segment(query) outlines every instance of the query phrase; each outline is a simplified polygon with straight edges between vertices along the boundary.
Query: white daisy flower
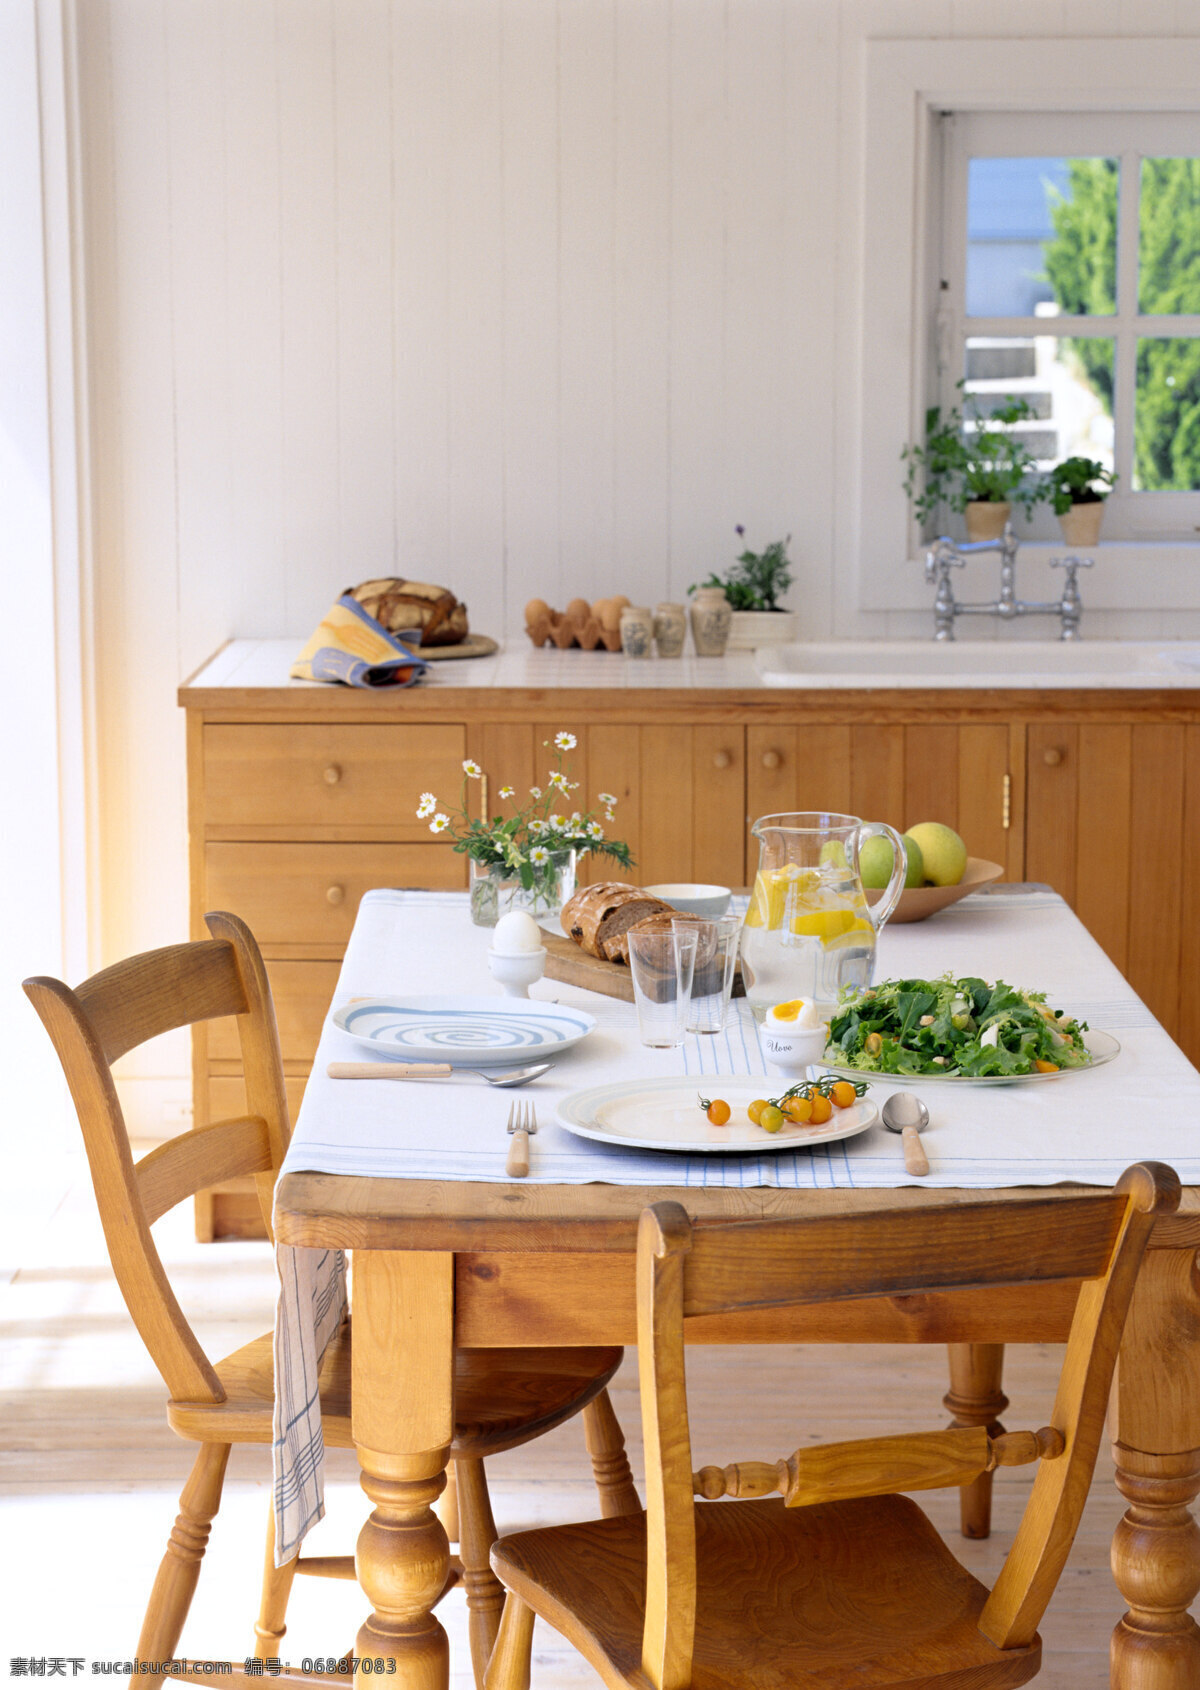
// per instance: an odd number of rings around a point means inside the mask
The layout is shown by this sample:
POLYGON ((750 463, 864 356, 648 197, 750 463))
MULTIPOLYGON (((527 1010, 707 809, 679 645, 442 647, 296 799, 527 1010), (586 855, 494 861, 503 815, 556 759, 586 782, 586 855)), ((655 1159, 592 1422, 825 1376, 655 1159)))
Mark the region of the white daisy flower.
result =
POLYGON ((539 867, 548 863, 550 859, 550 852, 543 846, 535 846, 530 853, 530 859, 531 863, 539 867))
POLYGON ((570 819, 573 824, 578 824, 582 823, 583 819, 581 812, 577 810, 572 813, 570 819))
POLYGON ((534 786, 529 789, 531 798, 532 797, 536 800, 540 800, 543 795, 542 789, 538 786, 534 786))
POLYGON ((613 795, 601 791, 597 796, 599 801, 610 808, 616 804, 617 798, 613 795))
POLYGON ((431 815, 435 812, 437 804, 436 796, 431 793, 427 792, 422 794, 416 813, 418 819, 424 819, 431 815))
POLYGON ((576 737, 568 732, 560 732, 555 735, 554 744, 559 751, 566 751, 574 749, 577 744, 576 737))
POLYGON ((482 769, 476 762, 470 759, 465 759, 461 765, 468 778, 474 779, 478 779, 482 777, 482 769))
POLYGON ((449 825, 450 820, 449 816, 444 813, 438 813, 430 823, 429 826, 431 832, 437 834, 443 832, 449 825))
POLYGON ((535 836, 539 836, 546 832, 547 824, 542 818, 531 818, 527 825, 529 833, 535 836))
POLYGON ((612 821, 614 818, 614 812, 611 808, 605 809, 605 819, 612 821))
POLYGON ((548 780, 548 784, 552 787, 564 792, 570 789, 566 778, 561 771, 556 770, 550 773, 548 780))
POLYGON ((604 831, 598 822, 594 821, 588 824, 587 830, 588 836, 595 840, 602 840, 604 837, 604 831))
POLYGON ((553 814, 548 819, 548 824, 551 829, 556 832, 561 832, 566 825, 565 818, 557 814, 553 814))
POLYGON ((505 799, 512 798, 515 794, 515 789, 510 785, 506 785, 500 789, 499 794, 500 798, 505 799))

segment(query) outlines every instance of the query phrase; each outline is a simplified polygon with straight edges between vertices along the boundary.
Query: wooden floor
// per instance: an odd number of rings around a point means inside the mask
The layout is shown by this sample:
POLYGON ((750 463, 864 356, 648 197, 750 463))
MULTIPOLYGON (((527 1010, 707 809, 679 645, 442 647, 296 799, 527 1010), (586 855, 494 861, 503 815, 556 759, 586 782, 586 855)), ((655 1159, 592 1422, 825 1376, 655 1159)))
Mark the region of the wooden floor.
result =
MULTIPOLYGON (((0 1433, 5 1602, 0 1613, 0 1674, 14 1657, 81 1657, 89 1662, 126 1658, 134 1648, 143 1604, 167 1535, 191 1451, 165 1426, 163 1388, 150 1367, 111 1281, 86 1181, 78 1168, 54 1181, 9 1181, 0 1201, 4 1248, 0 1266, 0 1433)), ((777 1456, 805 1441, 943 1424, 944 1356, 939 1350, 859 1348, 697 1349, 688 1357, 697 1463, 777 1456)), ((226 1494, 181 1649, 191 1657, 242 1658, 250 1645, 269 1492, 268 1451, 235 1449, 226 1494)), ((1105 1454, 1075 1550, 1045 1627, 1044 1690, 1106 1690, 1108 1637, 1121 1606, 1108 1570, 1108 1543, 1120 1507, 1105 1454)), ((265 1245, 196 1246, 182 1211, 158 1224, 159 1244, 210 1353, 220 1354, 270 1326, 274 1295, 273 1263, 265 1245)), ((489 1465, 496 1518, 502 1531, 595 1513, 580 1427, 571 1425, 489 1465)), ((295 1588, 285 1659, 337 1655, 351 1646, 362 1612, 356 1588, 344 1583, 302 1579, 295 1588)), ((1009 1543, 1029 1475, 1013 1469, 998 1476, 995 1534, 984 1544, 964 1543, 956 1534, 953 1496, 922 1499, 963 1560, 984 1579, 993 1575, 1009 1543)), ((332 1451, 327 1468, 328 1518, 311 1540, 314 1550, 350 1551, 365 1508, 352 1455, 332 1451)), ((1010 1426, 1035 1427, 1045 1422, 1059 1354, 1046 1348, 1009 1351, 1010 1426)), ((580 1690, 600 1683, 550 1632, 538 1628, 534 1690, 580 1690)), ((641 1484, 635 1370, 628 1358, 613 1392, 641 1484)), ((440 1609, 452 1640, 455 1690, 469 1687, 463 1599, 455 1592, 440 1609)))

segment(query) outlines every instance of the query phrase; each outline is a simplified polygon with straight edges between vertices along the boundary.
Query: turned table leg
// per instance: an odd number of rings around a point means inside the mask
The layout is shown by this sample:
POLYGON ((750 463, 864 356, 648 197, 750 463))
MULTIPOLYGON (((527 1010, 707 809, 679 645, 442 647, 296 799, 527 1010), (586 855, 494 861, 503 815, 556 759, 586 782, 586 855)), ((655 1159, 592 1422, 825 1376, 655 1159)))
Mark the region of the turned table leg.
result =
POLYGON ((1113 1446, 1117 1486, 1130 1505, 1117 1528, 1112 1545, 1112 1570, 1128 1610, 1114 1631, 1109 1655, 1113 1690, 1195 1690, 1200 1683, 1200 1628, 1187 1612, 1200 1589, 1200 1531, 1189 1507, 1200 1491, 1200 1301, 1194 1249, 1152 1248, 1145 1258, 1124 1338, 1113 1400, 1113 1446))
MULTIPOLYGON (((353 1348, 353 1430, 362 1473, 361 1485, 375 1507, 359 1535, 356 1558, 357 1578, 374 1609, 357 1636, 357 1656, 394 1660, 396 1690, 447 1690, 449 1670, 448 1638, 432 1611, 446 1584, 450 1566, 448 1538, 434 1507, 443 1490, 453 1427, 453 1257, 441 1253, 358 1251, 354 1263, 353 1348)), ((375 1685, 376 1676, 358 1671, 359 1690, 375 1685)))
MULTIPOLYGON (((952 1343, 948 1345, 951 1388, 942 1401, 952 1417, 952 1427, 967 1428, 982 1425, 993 1438, 1005 1430, 997 1418, 1009 1404, 1001 1388, 1004 1348, 1002 1344, 952 1343)), ((960 1515, 962 1536, 971 1539, 986 1539, 990 1534, 993 1474, 989 1472, 960 1488, 960 1515)))

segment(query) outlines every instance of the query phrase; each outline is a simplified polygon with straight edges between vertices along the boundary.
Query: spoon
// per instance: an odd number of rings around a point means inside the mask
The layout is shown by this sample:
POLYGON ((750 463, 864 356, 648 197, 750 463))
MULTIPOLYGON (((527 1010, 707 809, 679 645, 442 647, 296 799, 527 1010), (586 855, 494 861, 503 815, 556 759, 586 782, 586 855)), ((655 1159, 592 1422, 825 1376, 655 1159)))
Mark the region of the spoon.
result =
POLYGON ((452 1068, 450 1064, 393 1062, 381 1063, 331 1062, 327 1068, 328 1077, 336 1079, 431 1079, 462 1076, 477 1077, 498 1088, 518 1087, 550 1070, 551 1062, 490 1071, 472 1067, 452 1068))
POLYGON ((902 1135, 903 1154, 906 1171, 913 1176, 929 1175, 930 1165, 917 1135, 928 1126, 929 1112, 924 1103, 910 1092, 898 1091, 889 1096, 882 1105, 882 1121, 887 1130, 902 1135))

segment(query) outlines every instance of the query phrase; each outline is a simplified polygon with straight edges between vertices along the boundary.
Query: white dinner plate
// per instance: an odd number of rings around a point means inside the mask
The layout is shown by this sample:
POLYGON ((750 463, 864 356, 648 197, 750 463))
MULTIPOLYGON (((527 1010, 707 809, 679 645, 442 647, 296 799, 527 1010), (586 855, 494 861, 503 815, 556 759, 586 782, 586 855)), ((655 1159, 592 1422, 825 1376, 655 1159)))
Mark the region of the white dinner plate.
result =
POLYGON ((560 1101, 557 1111, 558 1124, 580 1137, 636 1148, 717 1155, 793 1151, 853 1137, 871 1127, 879 1117, 876 1105, 866 1097, 847 1109, 835 1109, 830 1120, 819 1127, 788 1123, 773 1135, 749 1121, 745 1109, 755 1099, 781 1094, 789 1082, 759 1077, 699 1076, 622 1082, 580 1090, 560 1101), (698 1098, 723 1098, 731 1106, 731 1118, 724 1127, 709 1124, 698 1098))
POLYGON ((466 1066, 474 1064, 501 1065, 559 1056, 583 1039, 597 1025, 594 1018, 582 1010, 559 1004, 481 996, 398 996, 386 999, 357 999, 333 1011, 334 1024, 372 1051, 420 1061, 447 1061, 466 1066))
POLYGON ((928 1081, 965 1086, 1022 1085, 1055 1081, 1074 1075, 1087 1074, 1097 1067, 1112 1061, 1121 1052, 1117 1038, 1107 1032, 1088 1030, 1081 1035, 1093 1059, 1086 1067, 1068 1068, 1051 1073, 1036 1072, 1022 1075, 978 1076, 936 1073, 896 1074, 873 1070, 857 1069, 823 1060, 815 1066, 821 1070, 856 1078, 873 1078, 890 1085, 904 1085, 911 1083, 920 1087, 928 1081))

